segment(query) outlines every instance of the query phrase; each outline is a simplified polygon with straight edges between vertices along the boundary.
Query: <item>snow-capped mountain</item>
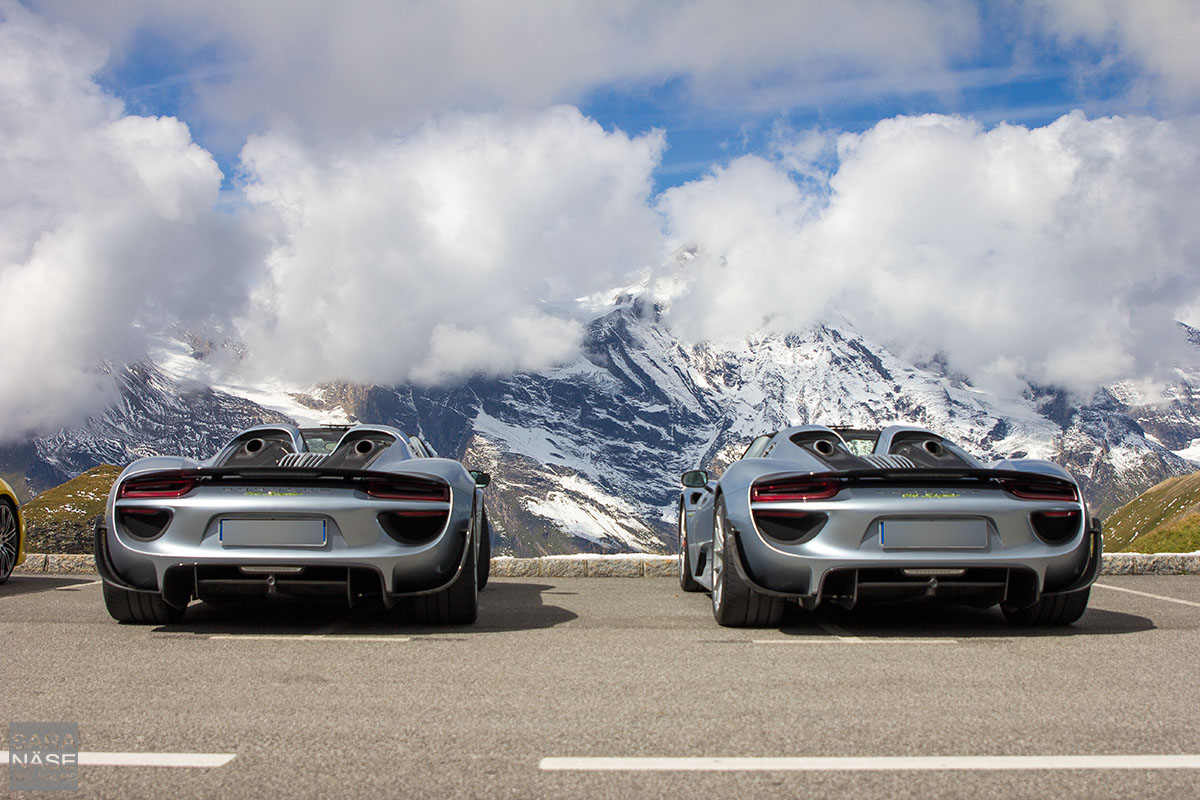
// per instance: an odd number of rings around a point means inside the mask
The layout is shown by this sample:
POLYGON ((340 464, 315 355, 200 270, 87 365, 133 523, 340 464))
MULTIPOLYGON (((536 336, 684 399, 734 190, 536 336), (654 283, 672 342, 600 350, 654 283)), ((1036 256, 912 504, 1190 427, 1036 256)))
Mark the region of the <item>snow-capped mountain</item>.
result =
POLYGON ((1031 388, 1021 397, 1000 397, 976 389, 938 364, 909 364, 840 320, 787 335, 766 335, 733 342, 684 343, 672 336, 651 301, 627 294, 590 324, 582 352, 573 362, 541 372, 498 379, 476 378, 448 390, 331 384, 301 389, 276 386, 196 388, 195 362, 207 349, 181 344, 165 349, 154 365, 138 365, 121 374, 122 402, 86 425, 34 442, 32 458, 28 448, 0 451, 0 463, 24 452, 23 470, 34 484, 67 477, 103 461, 122 463, 154 451, 209 455, 233 432, 249 424, 280 419, 382 422, 420 433, 444 453, 493 474, 488 510, 499 532, 498 551, 520 555, 567 552, 667 551, 674 547, 678 474, 693 467, 723 468, 756 434, 799 421, 876 426, 901 421, 926 426, 960 443, 986 460, 1016 455, 1054 459, 1079 475, 1092 508, 1102 515, 1164 478, 1198 470, 1193 442, 1200 439, 1200 415, 1195 402, 1200 370, 1190 364, 1163 397, 1149 397, 1132 385, 1113 386, 1081 405, 1062 392, 1031 388))
POLYGON ((268 422, 285 422, 289 417, 243 398, 185 381, 157 364, 139 363, 115 372, 114 378, 119 399, 102 414, 88 419, 86 423, 22 445, 0 447, 0 471, 23 474, 31 488, 38 491, 55 486, 100 464, 124 465, 138 458, 167 453, 206 458, 228 441, 232 432, 248 426, 268 422))

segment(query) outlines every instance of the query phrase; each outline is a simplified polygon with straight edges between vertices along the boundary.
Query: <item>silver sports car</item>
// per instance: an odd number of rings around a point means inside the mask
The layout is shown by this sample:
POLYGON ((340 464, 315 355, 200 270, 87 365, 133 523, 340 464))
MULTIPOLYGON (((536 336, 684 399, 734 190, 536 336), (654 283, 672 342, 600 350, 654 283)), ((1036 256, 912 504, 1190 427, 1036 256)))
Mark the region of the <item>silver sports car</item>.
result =
POLYGON ((928 430, 903 425, 874 430, 805 425, 762 435, 715 481, 703 469, 685 472, 679 506, 679 578, 684 591, 710 591, 715 620, 725 626, 777 626, 789 599, 810 610, 827 601, 851 608, 858 602, 927 597, 986 608, 998 603, 1008 621, 1020 624, 1067 625, 1082 616, 1100 567, 1101 537, 1099 522, 1091 518, 1074 479, 1064 469, 1047 461, 1018 459, 982 464, 959 447, 928 430))
POLYGON ((201 462, 179 457, 153 457, 135 461, 121 473, 110 494, 104 516, 96 522, 95 553, 108 612, 121 622, 162 623, 180 620, 191 598, 220 603, 271 595, 297 596, 332 595, 352 604, 364 596, 378 596, 389 609, 402 597, 418 618, 439 623, 471 623, 477 616, 477 592, 487 582, 491 540, 482 493, 490 477, 469 471, 458 461, 438 457, 430 445, 391 427, 374 425, 314 428, 274 425, 250 428, 237 435, 214 458, 201 462))

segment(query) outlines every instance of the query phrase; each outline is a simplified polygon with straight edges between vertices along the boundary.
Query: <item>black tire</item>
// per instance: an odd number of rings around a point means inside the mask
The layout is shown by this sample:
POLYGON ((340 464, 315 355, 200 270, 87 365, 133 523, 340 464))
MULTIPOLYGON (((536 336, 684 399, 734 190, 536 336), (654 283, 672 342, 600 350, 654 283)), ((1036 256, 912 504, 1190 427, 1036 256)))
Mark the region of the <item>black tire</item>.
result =
POLYGON ((15 568, 20 546, 20 530, 19 513, 15 506, 6 499, 0 500, 0 583, 7 581, 15 568))
POLYGON ((492 529, 486 513, 486 507, 482 513, 477 572, 477 581, 478 589, 482 590, 487 585, 490 575, 491 543, 492 529))
MULTIPOLYGON (((445 589, 434 594, 417 596, 413 600, 413 607, 418 619, 430 624, 451 625, 470 624, 476 621, 478 609, 478 550, 475 554, 466 558, 462 569, 452 584, 445 589)), ((474 548, 476 544, 473 537, 467 541, 467 547, 474 548)))
POLYGON ((785 606, 784 598, 760 594, 743 580, 731 560, 737 557, 734 535, 727 519, 723 498, 718 498, 714 519, 712 570, 713 590, 711 594, 714 618, 720 625, 728 627, 775 627, 782 622, 785 606))
POLYGON ((1083 615, 1089 601, 1090 587, 1077 592, 1055 595, 1044 596, 1031 606, 1020 609, 1002 604, 1001 609, 1008 622, 1017 625, 1042 626, 1054 626, 1072 624, 1083 615))
POLYGON ((170 624, 179 622, 184 617, 184 610, 168 604, 160 595, 126 590, 105 582, 103 586, 103 596, 106 607, 111 616, 121 623, 142 624, 170 624))
POLYGON ((678 567, 680 587, 685 592, 699 592, 704 589, 693 577, 693 567, 687 545, 687 539, 684 509, 681 504, 679 513, 678 526, 678 538, 679 544, 678 567))

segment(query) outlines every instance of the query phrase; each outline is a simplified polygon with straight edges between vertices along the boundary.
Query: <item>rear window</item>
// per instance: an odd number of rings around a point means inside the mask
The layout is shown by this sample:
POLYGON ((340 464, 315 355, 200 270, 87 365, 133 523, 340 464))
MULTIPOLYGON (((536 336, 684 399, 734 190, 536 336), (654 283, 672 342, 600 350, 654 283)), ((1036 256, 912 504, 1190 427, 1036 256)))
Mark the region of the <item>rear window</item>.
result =
POLYGON ((320 454, 329 454, 335 450, 345 431, 341 429, 331 429, 327 430, 321 429, 305 429, 302 433, 308 451, 320 454))
POLYGON ((774 435, 773 433, 757 437, 750 445, 742 456, 743 459, 750 458, 756 458, 761 456, 774 435))
POLYGON ((853 455, 864 456, 873 454, 880 433, 873 431, 839 431, 847 448, 853 455))

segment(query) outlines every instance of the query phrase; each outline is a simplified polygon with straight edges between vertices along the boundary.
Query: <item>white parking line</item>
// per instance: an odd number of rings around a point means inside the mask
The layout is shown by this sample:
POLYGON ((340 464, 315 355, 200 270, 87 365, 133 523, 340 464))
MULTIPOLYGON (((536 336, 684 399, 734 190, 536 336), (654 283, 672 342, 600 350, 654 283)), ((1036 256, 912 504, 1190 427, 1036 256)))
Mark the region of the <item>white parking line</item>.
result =
MULTIPOLYGON (((236 754, 202 753, 160 753, 138 752, 79 752, 78 762, 80 766, 132 766, 155 767, 208 768, 221 767, 236 758, 236 754)), ((0 761, 7 763, 9 759, 9 751, 0 751, 0 761)))
POLYGON ((841 639, 852 640, 858 640, 859 637, 855 636, 842 627, 830 622, 818 622, 817 625, 820 629, 831 636, 837 637, 841 639))
POLYGON ((411 637, 380 635, 357 635, 301 634, 292 635, 280 634, 214 634, 208 637, 209 640, 261 640, 284 641, 316 641, 339 642, 356 641, 402 643, 411 641, 411 637))
POLYGON ((1095 583, 1094 586, 1100 588, 1142 596, 1159 600, 1195 607, 1200 607, 1200 602, 1196 602, 1158 595, 1141 591, 1099 583, 1095 583))
POLYGON ((798 645, 821 644, 850 644, 854 645, 875 644, 918 644, 922 645, 939 644, 959 644, 958 639, 941 638, 878 637, 874 638, 848 637, 811 636, 799 636, 788 639, 761 639, 751 640, 755 644, 781 644, 798 645))
POLYGON ((1200 769, 1200 755, 1105 755, 1081 756, 1060 755, 1056 756, 938 756, 916 757, 761 757, 661 757, 580 757, 542 758, 538 768, 545 771, 904 771, 927 770, 1099 770, 1120 769, 1125 770, 1200 769))
POLYGON ((957 644, 959 640, 950 638, 918 637, 863 637, 855 635, 838 625, 828 622, 817 622, 817 626, 828 635, 824 636, 815 635, 807 636, 794 636, 787 639, 761 639, 751 640, 756 644, 922 644, 957 644))
POLYGON ((59 591, 71 591, 83 588, 102 584, 102 580, 96 580, 88 582, 72 584, 65 586, 55 587, 54 590, 59 591))

